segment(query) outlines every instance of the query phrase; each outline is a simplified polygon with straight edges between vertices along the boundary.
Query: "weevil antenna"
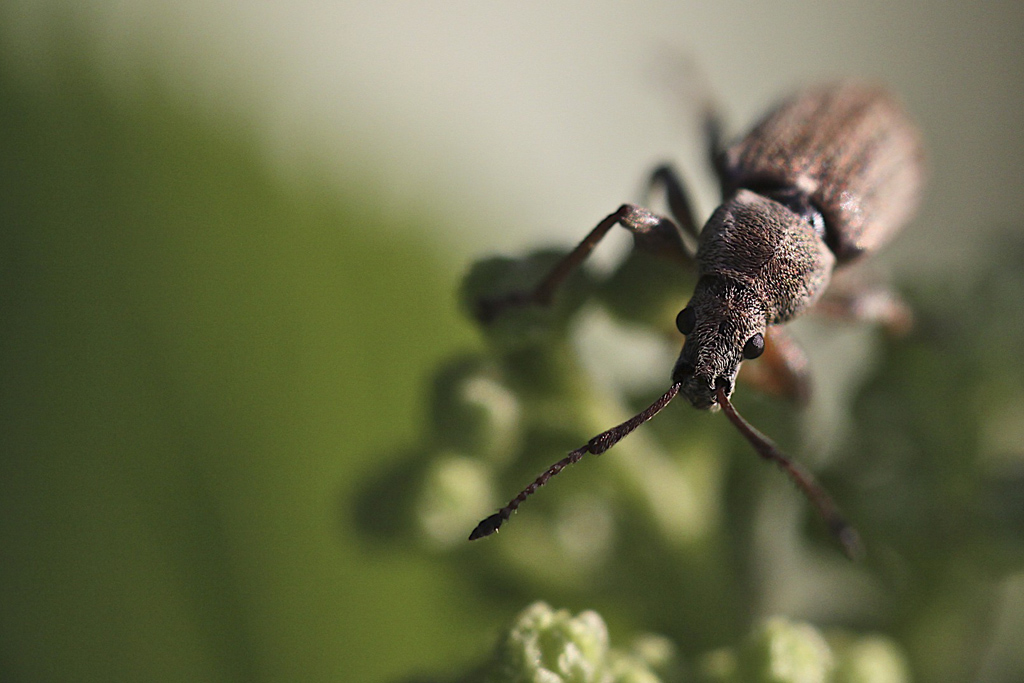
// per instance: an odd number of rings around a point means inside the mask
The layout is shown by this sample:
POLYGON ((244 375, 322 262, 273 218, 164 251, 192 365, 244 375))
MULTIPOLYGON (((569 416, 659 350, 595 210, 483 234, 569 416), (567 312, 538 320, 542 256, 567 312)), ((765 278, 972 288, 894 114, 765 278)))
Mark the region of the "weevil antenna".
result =
POLYGON ((771 440, 756 429, 738 413, 729 400, 724 385, 717 388, 717 401, 728 418, 761 457, 775 463, 784 470, 815 507, 818 513, 850 559, 859 561, 863 556, 864 552, 859 535, 855 528, 846 521, 829 495, 817 482, 810 472, 781 452, 771 440))
POLYGON ((663 395, 647 408, 630 419, 596 436, 583 446, 569 453, 566 457, 552 465, 523 490, 504 507, 494 514, 481 521, 469 536, 470 541, 490 535, 498 530, 524 500, 567 466, 577 462, 587 453, 598 455, 603 453, 666 407, 678 393, 682 383, 674 383, 663 395))

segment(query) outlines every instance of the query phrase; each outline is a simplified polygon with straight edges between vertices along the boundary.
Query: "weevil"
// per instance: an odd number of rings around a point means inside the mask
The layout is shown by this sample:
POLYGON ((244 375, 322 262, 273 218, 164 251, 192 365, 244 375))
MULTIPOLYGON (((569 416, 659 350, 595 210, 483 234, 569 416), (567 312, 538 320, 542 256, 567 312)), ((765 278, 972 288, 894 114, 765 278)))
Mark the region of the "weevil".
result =
POLYGON ((807 375, 805 358, 781 326, 815 306, 837 315, 874 320, 895 329, 907 325, 907 309, 894 297, 877 297, 877 292, 828 290, 833 274, 881 247, 910 219, 917 207, 924 176, 923 149, 920 133, 896 100, 882 87, 849 81, 811 87, 782 102, 734 145, 723 147, 720 119, 711 106, 705 108, 704 121, 711 165, 720 184, 723 202, 699 231, 684 184, 671 166, 660 166, 651 174, 650 187, 663 187, 671 219, 627 203, 605 218, 531 290, 480 302, 477 316, 486 324, 511 305, 548 305, 559 286, 616 224, 633 233, 635 247, 696 264, 697 278, 694 293, 674 322, 686 339, 671 374, 671 386, 656 402, 629 420, 600 434, 550 467, 498 512, 483 520, 470 535, 470 541, 494 533, 530 494, 567 466, 590 454, 601 454, 664 408, 679 393, 698 409, 721 410, 762 457, 780 465, 808 497, 849 556, 862 552, 858 535, 810 473, 788 457, 739 415, 730 400, 741 364, 764 355, 773 359, 762 368, 761 383, 793 398, 807 397, 807 375), (687 247, 688 239, 697 244, 695 254, 687 247))

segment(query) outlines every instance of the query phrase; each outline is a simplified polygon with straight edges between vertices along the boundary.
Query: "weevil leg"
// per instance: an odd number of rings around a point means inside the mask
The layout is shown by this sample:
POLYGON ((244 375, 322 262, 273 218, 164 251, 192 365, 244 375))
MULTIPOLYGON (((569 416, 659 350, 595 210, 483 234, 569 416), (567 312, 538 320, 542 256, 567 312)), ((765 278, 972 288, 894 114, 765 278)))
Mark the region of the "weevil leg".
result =
POLYGON ((699 231, 688 194, 683 183, 674 167, 669 164, 662 164, 654 169, 651 173, 648 181, 647 194, 660 186, 665 191, 665 198, 670 212, 680 229, 693 239, 697 239, 699 231))
POLYGON ((507 308, 526 305, 549 305, 556 291, 595 248, 603 237, 616 225, 621 225, 632 233, 636 247, 659 255, 689 262, 689 256, 685 250, 679 227, 669 219, 655 214, 636 205, 625 204, 601 221, 577 246, 558 262, 532 290, 514 292, 497 298, 480 300, 477 306, 477 318, 484 323, 490 322, 507 308))
POLYGON ((827 290, 813 309, 814 313, 833 319, 878 325, 894 336, 902 336, 909 332, 913 325, 913 310, 896 292, 881 284, 870 281, 857 271, 842 270, 835 274, 827 290))
MULTIPOLYGON (((673 167, 667 163, 656 168, 651 174, 649 187, 653 188, 661 185, 665 189, 668 205, 673 217, 687 234, 695 239, 699 230, 684 185, 673 167)), ((723 197, 732 190, 732 175, 727 162, 727 156, 722 137, 722 121, 717 109, 710 102, 705 104, 702 116, 709 161, 718 181, 723 197)))
POLYGON ((767 329, 765 336, 765 350, 757 360, 744 362, 741 368, 740 379, 765 393, 789 400, 803 406, 809 401, 811 394, 811 377, 808 358, 797 342, 780 326, 772 326, 767 329))
POLYGON ((669 86, 679 97, 685 111, 699 115, 709 161, 720 183, 724 195, 731 186, 729 179, 731 175, 728 170, 723 135, 723 117, 708 76, 691 54, 683 52, 667 52, 662 57, 669 86))
POLYGON ((709 162, 719 182, 721 192, 723 197, 728 194, 732 186, 732 175, 727 162, 727 150, 725 146, 723 133, 724 127, 722 115, 714 102, 709 99, 704 104, 702 113, 703 125, 709 162))

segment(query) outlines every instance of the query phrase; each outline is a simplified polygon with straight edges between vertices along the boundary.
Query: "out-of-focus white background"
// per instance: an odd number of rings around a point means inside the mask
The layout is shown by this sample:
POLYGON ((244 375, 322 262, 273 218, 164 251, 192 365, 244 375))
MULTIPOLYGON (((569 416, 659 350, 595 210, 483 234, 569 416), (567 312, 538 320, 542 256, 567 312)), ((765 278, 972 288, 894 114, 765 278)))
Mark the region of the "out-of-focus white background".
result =
MULTIPOLYGON (((928 268, 956 268, 984 234, 1014 223, 1024 208, 1022 130, 1024 126, 1024 4, 1010 0, 986 3, 913 0, 898 2, 608 2, 371 2, 187 0, 175 3, 94 1, 77 3, 76 12, 101 47, 111 79, 133 80, 138 62, 158 62, 188 92, 208 106, 243 108, 265 135, 266 149, 285 173, 316 158, 340 183, 372 175, 389 188, 378 199, 382 213, 419 205, 439 207, 474 229, 443 237, 468 256, 486 250, 508 251, 540 240, 571 242, 620 202, 637 199, 644 172, 661 159, 677 160, 699 193, 702 215, 714 208, 697 127, 685 100, 687 86, 676 66, 687 57, 699 64, 722 104, 733 133, 739 133, 783 93, 813 79, 849 75, 883 79, 904 99, 927 133, 933 176, 917 228, 896 243, 888 260, 928 268)), ((46 58, 45 18, 65 2, 7 3, 3 40, 29 60, 46 58)))

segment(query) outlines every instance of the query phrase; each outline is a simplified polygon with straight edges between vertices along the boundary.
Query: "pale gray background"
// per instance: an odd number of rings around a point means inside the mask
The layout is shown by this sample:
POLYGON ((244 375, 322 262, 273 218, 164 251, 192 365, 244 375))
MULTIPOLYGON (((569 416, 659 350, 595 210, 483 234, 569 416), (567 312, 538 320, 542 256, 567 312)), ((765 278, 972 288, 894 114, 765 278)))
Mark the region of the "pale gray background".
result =
MULTIPOLYGON (((596 219, 623 201, 637 199, 642 175, 658 159, 676 160, 698 187, 702 217, 714 207, 696 129, 674 61, 689 54, 702 66, 737 133, 787 89, 821 77, 852 75, 883 78, 902 96, 927 133, 933 178, 920 220, 889 250, 886 260, 902 268, 957 269, 986 233, 1017 228, 1024 201, 1019 185, 1024 169, 1022 144, 1024 3, 1014 0, 979 3, 914 0, 898 2, 751 1, 515 2, 455 1, 451 2, 270 0, 179 0, 173 3, 94 0, 73 6, 99 44, 112 79, 130 81, 138 77, 138 65, 156 63, 187 92, 208 106, 241 112, 257 125, 273 164, 287 174, 317 172, 330 184, 372 180, 386 188, 378 198, 383 213, 415 207, 452 213, 453 234, 435 236, 465 260, 482 251, 523 250, 539 240, 567 243, 581 236, 596 219)), ((3 40, 32 60, 44 60, 49 47, 44 16, 68 5, 52 1, 6 4, 3 40)))

